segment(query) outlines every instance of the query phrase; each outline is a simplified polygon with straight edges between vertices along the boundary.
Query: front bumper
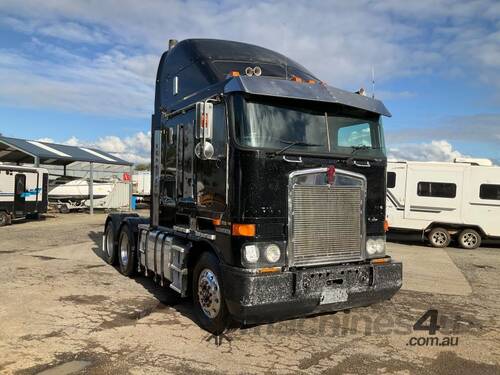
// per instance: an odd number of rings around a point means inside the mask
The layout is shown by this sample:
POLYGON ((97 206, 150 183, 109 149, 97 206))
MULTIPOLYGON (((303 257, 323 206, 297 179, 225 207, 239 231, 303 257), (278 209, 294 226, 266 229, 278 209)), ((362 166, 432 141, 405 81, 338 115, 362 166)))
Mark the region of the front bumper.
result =
POLYGON ((230 313, 236 320, 246 324, 262 323, 326 312, 338 311, 361 306, 365 306, 391 298, 402 287, 402 264, 398 262, 391 262, 383 264, 372 264, 368 263, 330 266, 287 271, 269 274, 254 274, 240 268, 225 266, 223 270, 223 279, 227 306, 230 313))

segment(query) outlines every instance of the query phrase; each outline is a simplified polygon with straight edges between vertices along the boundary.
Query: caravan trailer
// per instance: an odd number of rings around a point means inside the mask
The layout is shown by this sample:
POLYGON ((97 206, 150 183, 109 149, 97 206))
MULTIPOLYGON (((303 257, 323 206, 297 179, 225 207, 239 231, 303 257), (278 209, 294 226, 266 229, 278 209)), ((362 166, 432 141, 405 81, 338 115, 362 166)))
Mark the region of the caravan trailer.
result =
POLYGON ((0 226, 4 226, 10 224, 13 219, 29 217, 36 217, 38 214, 47 212, 48 190, 48 171, 45 169, 0 164, 0 226))
POLYGON ((423 238, 427 238, 433 247, 447 247, 454 238, 462 248, 474 249, 480 246, 482 239, 491 238, 500 238, 500 167, 494 167, 488 159, 471 159, 461 158, 449 163, 427 162, 388 162, 387 175, 387 217, 391 233, 415 231, 420 232, 423 238))

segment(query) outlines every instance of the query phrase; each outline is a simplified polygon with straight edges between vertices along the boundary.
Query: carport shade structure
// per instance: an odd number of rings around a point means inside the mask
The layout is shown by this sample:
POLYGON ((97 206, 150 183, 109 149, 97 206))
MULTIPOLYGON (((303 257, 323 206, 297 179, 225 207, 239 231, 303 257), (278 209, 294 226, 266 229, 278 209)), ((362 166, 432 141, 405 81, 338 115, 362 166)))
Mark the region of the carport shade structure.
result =
MULTIPOLYGON (((89 186, 90 204, 90 213, 93 214, 93 167, 94 163, 133 167, 133 164, 103 151, 86 147, 72 146, 36 141, 27 140, 0 136, 0 161, 3 162, 21 164, 33 164, 38 167, 40 164, 66 166, 75 162, 86 162, 90 163, 90 182, 89 186)), ((132 188, 129 193, 132 194, 132 188)))

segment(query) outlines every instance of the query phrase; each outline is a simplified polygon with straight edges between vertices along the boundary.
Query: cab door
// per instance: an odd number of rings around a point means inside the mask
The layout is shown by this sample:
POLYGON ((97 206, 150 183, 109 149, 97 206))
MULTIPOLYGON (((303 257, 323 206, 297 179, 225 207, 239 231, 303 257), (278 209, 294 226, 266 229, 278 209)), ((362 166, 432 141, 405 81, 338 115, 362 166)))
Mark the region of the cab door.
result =
POLYGON ((15 174, 14 204, 14 208, 13 210, 15 218, 22 217, 26 216, 26 175, 22 174, 15 174))
POLYGON ((196 156, 195 157, 196 197, 198 209, 204 209, 219 214, 225 210, 226 206, 226 180, 227 158, 227 132, 225 110, 224 103, 218 103, 213 108, 213 135, 210 141, 214 150, 214 154, 212 158, 203 160, 196 156))

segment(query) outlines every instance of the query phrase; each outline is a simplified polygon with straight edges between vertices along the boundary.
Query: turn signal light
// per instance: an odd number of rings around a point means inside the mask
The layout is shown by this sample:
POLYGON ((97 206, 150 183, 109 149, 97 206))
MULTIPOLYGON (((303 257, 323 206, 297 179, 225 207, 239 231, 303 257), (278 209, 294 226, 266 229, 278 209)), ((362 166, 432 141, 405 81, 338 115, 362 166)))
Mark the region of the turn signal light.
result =
POLYGON ((213 219, 212 222, 213 225, 216 226, 220 226, 222 221, 221 219, 213 219))
POLYGON ((387 232, 388 232, 389 228, 389 223, 387 219, 385 219, 384 222, 384 231, 387 232))
POLYGON ((255 224, 232 224, 232 235, 235 236, 254 237, 256 233, 256 228, 255 224))
POLYGON ((258 274, 259 273, 272 273, 281 272, 281 267, 265 267, 267 268, 263 268, 257 269, 258 274))
POLYGON ((386 257, 384 258, 380 258, 374 259, 370 262, 373 264, 383 264, 388 263, 392 260, 391 259, 390 257, 386 257))

